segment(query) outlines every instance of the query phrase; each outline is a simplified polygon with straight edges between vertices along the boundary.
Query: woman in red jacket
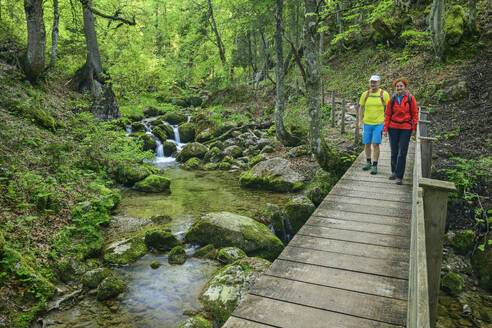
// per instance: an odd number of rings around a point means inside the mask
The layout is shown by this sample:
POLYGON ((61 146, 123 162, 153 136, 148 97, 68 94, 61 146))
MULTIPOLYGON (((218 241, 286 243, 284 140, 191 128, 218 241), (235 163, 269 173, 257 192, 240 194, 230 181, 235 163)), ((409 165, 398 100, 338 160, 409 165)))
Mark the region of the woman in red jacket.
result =
POLYGON ((391 169, 392 173, 389 179, 392 180, 396 179, 396 184, 402 185, 403 176, 405 171, 406 159, 410 138, 415 135, 418 121, 418 113, 416 101, 414 97, 407 90, 409 84, 406 78, 402 77, 393 81, 393 87, 396 92, 386 106, 385 119, 383 134, 386 137, 389 133, 389 138, 391 150, 391 169))

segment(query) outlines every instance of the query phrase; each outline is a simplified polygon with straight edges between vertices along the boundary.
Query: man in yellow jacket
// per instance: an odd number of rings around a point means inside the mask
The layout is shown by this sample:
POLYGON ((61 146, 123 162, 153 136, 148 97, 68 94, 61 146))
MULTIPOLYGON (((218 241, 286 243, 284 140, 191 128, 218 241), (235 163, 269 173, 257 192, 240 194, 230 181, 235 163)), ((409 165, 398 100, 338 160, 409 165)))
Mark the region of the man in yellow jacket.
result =
POLYGON ((387 92, 379 88, 381 79, 377 74, 370 77, 370 89, 366 91, 362 94, 359 102, 360 106, 359 113, 359 128, 363 128, 363 144, 365 145, 366 163, 363 167, 363 170, 371 170, 370 174, 377 174, 377 166, 380 152, 379 148, 382 138, 382 133, 384 125, 385 116, 384 116, 386 104, 389 102, 390 97, 387 92), (371 158, 371 144, 373 153, 371 158))

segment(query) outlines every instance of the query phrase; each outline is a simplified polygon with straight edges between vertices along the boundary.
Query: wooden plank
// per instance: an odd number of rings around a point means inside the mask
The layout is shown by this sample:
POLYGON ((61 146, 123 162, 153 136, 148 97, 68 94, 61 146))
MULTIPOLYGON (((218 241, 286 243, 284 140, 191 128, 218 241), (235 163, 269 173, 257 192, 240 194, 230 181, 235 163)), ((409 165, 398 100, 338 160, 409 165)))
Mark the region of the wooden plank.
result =
POLYGON ((334 252, 338 253, 371 258, 387 259, 391 261, 408 261, 409 255, 409 251, 406 249, 381 246, 329 239, 300 235, 296 235, 289 243, 289 245, 313 249, 317 250, 334 252))
POLYGON ((345 187, 361 190, 367 190, 368 193, 373 192, 378 192, 382 190, 394 192, 400 194, 406 194, 410 193, 411 187, 410 185, 397 185, 394 183, 376 183, 369 181, 363 181, 347 176, 339 180, 337 184, 343 185, 345 187))
POLYGON ((340 211, 333 209, 324 209, 318 207, 313 214, 314 216, 345 220, 348 221, 362 222, 378 224, 395 225, 403 226, 408 227, 410 224, 410 220, 405 218, 376 215, 363 213, 358 213, 346 211, 340 211))
POLYGON ((303 235, 336 240, 349 241, 359 243, 400 248, 409 249, 410 242, 408 237, 384 234, 363 232, 359 231, 337 229, 316 225, 305 224, 298 233, 299 234, 303 235))
POLYGON ((399 202, 411 203, 411 197, 408 193, 398 194, 393 193, 390 191, 386 191, 385 189, 381 189, 376 192, 368 192, 365 190, 347 187, 343 184, 341 184, 336 186, 330 191, 329 195, 334 195, 352 197, 371 199, 392 201, 399 202))
MULTIPOLYGON (((394 180, 393 181, 389 180, 390 173, 388 173, 384 175, 380 174, 376 175, 372 175, 367 172, 362 171, 358 172, 348 172, 350 173, 347 177, 343 177, 349 179, 369 182, 387 185, 394 185, 398 186, 394 180)), ((404 176, 403 181, 404 185, 410 185, 412 184, 411 177, 407 176, 404 176)))
POLYGON ((406 203, 403 203, 391 200, 378 200, 363 198, 352 196, 346 196, 332 195, 331 193, 326 196, 324 200, 327 201, 339 202, 341 203, 352 204, 368 206, 372 207, 373 206, 396 209, 400 209, 400 208, 408 210, 410 209, 410 204, 406 203))
POLYGON ((380 296, 394 298, 406 301, 407 299, 408 280, 370 274, 308 264, 281 260, 276 260, 265 273, 267 275, 299 281, 313 284, 363 293, 380 296))
POLYGON ((329 200, 325 200, 318 206, 325 209, 333 209, 343 211, 347 211, 368 214, 382 215, 394 217, 398 217, 405 218, 409 219, 411 212, 409 209, 396 208, 389 208, 373 206, 369 206, 361 205, 339 202, 334 202, 329 200))
POLYGON ((408 279, 408 267, 409 269, 408 261, 389 261, 385 259, 364 258, 364 257, 350 255, 302 248, 289 245, 284 250, 279 257, 281 259, 297 262, 348 270, 397 278, 404 279, 408 279))
POLYGON ((352 328, 393 328, 398 326, 332 312, 319 309, 262 297, 254 295, 248 295, 233 313, 233 316, 249 320, 253 320, 272 325, 276 327, 289 328, 298 328, 302 327, 317 328, 337 327, 352 328))
POLYGON ((338 229, 371 233, 379 235, 389 235, 386 237, 399 236, 404 237, 408 239, 410 235, 410 231, 408 226, 398 226, 381 224, 373 223, 366 223, 362 224, 359 222, 343 220, 328 218, 321 216, 313 215, 306 223, 314 226, 327 228, 338 229))
POLYGON ((278 327, 276 326, 267 325, 252 321, 232 316, 231 316, 222 327, 225 328, 263 328, 278 327))
POLYGON ((287 279, 264 275, 255 283, 254 287, 250 292, 251 294, 307 306, 314 307, 329 311, 346 314, 352 316, 399 325, 404 325, 406 320, 407 301, 365 294, 328 287, 311 284, 287 279))

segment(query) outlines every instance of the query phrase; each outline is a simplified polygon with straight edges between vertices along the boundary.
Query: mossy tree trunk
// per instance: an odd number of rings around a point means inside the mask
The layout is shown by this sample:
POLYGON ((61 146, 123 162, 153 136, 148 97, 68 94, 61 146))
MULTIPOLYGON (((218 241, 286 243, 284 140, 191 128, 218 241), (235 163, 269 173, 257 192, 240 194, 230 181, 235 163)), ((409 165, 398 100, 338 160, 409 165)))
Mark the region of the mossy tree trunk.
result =
POLYGON ((53 12, 54 18, 53 18, 52 39, 52 45, 51 58, 49 66, 52 69, 55 65, 56 60, 58 43, 59 35, 59 15, 58 4, 58 0, 53 0, 53 12))
POLYGON ((27 50, 24 63, 24 68, 26 75, 31 82, 35 82, 43 71, 44 70, 45 60, 46 36, 43 15, 43 0, 24 0, 24 6, 27 23, 28 40, 27 43, 27 50))
POLYGON ((469 0, 469 25, 470 29, 474 34, 477 30, 476 21, 477 11, 476 0, 469 0))
POLYGON ((438 61, 444 61, 444 45, 446 34, 444 23, 444 13, 445 7, 444 0, 433 0, 431 11, 429 17, 429 24, 433 45, 435 56, 438 61))
POLYGON ((296 140, 286 129, 284 125, 283 120, 285 105, 284 82, 284 71, 283 52, 282 33, 283 29, 282 25, 283 5, 283 0, 276 0, 276 9, 275 18, 276 22, 275 39, 275 45, 277 61, 276 66, 276 96, 275 119, 276 135, 278 139, 282 144, 290 146, 298 144, 300 140, 296 140))
POLYGON ((305 56, 306 84, 306 102, 309 113, 309 137, 311 149, 321 167, 328 171, 338 171, 338 161, 333 151, 329 148, 321 134, 320 96, 320 70, 319 51, 318 14, 317 0, 305 0, 304 24, 303 25, 305 56))
POLYGON ((226 67, 226 60, 224 47, 222 41, 218 32, 213 13, 213 9, 212 5, 211 0, 208 0, 209 11, 209 15, 212 23, 212 25, 216 39, 219 53, 219 56, 224 68, 226 67))

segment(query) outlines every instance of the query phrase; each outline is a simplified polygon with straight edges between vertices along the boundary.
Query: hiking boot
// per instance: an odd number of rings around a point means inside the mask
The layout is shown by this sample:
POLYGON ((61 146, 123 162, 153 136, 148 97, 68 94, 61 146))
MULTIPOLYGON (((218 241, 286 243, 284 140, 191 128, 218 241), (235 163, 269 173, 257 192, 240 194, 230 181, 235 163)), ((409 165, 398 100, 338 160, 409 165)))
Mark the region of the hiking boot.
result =
POLYGON ((395 173, 392 173, 390 177, 387 179, 391 180, 395 180, 396 178, 395 173))
POLYGON ((361 168, 365 171, 366 171, 370 169, 371 168, 371 164, 370 162, 366 162, 366 164, 361 168))
POLYGON ((402 185, 402 179, 397 179, 396 184, 398 185, 402 185))
POLYGON ((370 174, 375 175, 377 174, 377 166, 374 166, 374 164, 371 168, 370 174))

